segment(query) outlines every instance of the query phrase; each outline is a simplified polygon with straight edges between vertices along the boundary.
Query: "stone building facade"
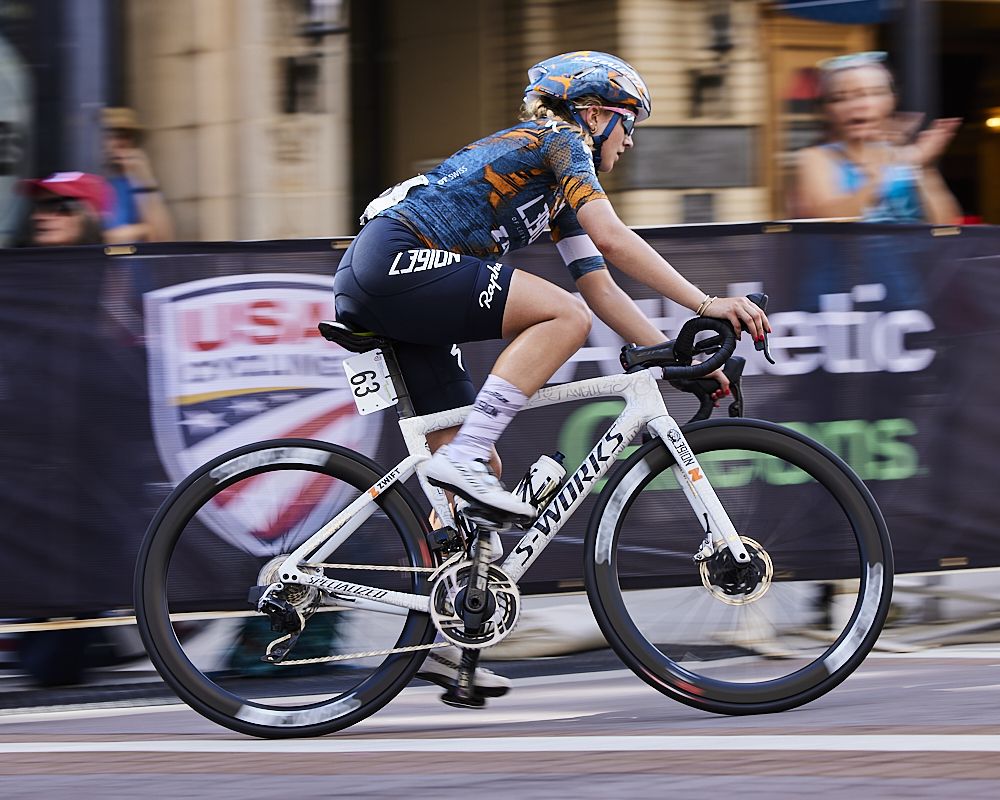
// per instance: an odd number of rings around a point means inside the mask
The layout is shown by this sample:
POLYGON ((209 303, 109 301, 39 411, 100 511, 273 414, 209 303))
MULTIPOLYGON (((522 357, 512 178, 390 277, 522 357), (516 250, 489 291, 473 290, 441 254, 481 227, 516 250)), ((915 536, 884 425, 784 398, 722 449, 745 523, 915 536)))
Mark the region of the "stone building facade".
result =
POLYGON ((802 122, 789 107, 789 89, 801 64, 874 44, 873 26, 832 25, 788 18, 760 0, 174 0, 125 0, 126 97, 147 126, 147 143, 183 239, 231 239, 353 235, 359 211, 375 193, 441 160, 463 144, 515 120, 528 66, 549 55, 573 49, 605 49, 630 61, 649 81, 655 115, 637 129, 636 145, 605 183, 620 214, 631 225, 773 219, 785 216, 784 176, 788 169, 786 132, 802 122))

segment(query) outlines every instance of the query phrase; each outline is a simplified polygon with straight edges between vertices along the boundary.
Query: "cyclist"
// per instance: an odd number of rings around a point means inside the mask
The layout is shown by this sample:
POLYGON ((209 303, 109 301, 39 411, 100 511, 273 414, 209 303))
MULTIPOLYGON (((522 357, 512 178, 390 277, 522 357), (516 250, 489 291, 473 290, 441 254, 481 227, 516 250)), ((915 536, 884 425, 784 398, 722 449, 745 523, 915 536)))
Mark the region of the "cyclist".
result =
MULTIPOLYGON (((467 499, 519 517, 533 517, 535 509, 503 489, 495 442, 522 406, 588 338, 592 311, 626 341, 646 345, 664 342, 664 336, 613 279, 606 266, 606 258, 631 277, 701 315, 730 320, 738 332, 742 324, 756 340, 770 330, 765 314, 744 297, 712 297, 696 288, 618 218, 599 181, 633 143, 633 126, 649 117, 652 102, 645 82, 628 63, 610 54, 580 50, 551 57, 530 68, 520 123, 466 146, 429 172, 392 187, 370 203, 361 219, 363 227, 343 257, 334 279, 337 318, 394 339, 400 367, 418 415, 472 404, 473 410, 460 428, 441 431, 428 439, 433 455, 425 466, 428 480, 467 499), (535 240, 548 228, 577 286, 579 298, 547 281, 496 259, 535 240), (478 394, 464 370, 456 343, 501 338, 509 340, 478 394)), ((717 397, 729 391, 722 371, 712 374, 720 384, 717 397)))

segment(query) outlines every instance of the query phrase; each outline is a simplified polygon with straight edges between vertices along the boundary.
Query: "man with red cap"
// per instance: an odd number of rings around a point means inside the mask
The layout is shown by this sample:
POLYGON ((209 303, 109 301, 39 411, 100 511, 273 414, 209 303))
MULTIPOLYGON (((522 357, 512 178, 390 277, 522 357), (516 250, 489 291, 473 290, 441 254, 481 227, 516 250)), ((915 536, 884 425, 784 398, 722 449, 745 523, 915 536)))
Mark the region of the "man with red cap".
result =
POLYGON ((111 190, 106 181, 98 175, 79 172, 57 172, 45 178, 21 181, 21 189, 32 199, 31 225, 29 244, 33 246, 67 246, 103 243, 104 215, 110 206, 111 190))

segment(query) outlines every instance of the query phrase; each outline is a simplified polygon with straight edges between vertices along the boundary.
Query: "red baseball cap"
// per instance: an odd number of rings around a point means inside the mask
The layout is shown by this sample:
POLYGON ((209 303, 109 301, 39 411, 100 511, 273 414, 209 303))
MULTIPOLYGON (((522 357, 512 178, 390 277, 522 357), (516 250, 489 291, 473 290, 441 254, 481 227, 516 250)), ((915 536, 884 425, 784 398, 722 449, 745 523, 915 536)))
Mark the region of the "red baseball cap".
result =
POLYGON ((107 181, 98 175, 80 172, 58 172, 41 179, 23 180, 20 185, 23 192, 34 198, 47 193, 79 199, 92 207, 99 215, 110 209, 112 190, 107 181))

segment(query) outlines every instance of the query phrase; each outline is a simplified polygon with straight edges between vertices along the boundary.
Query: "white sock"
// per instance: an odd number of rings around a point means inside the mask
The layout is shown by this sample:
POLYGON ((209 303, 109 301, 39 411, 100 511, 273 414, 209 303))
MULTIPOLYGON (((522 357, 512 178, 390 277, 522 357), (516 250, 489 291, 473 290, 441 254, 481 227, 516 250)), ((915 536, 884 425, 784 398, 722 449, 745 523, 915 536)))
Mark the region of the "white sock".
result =
POLYGON ((477 396, 472 411, 449 446, 449 452, 459 460, 489 459, 492 447, 517 413, 522 409, 528 398, 519 389, 498 376, 490 374, 477 396))

